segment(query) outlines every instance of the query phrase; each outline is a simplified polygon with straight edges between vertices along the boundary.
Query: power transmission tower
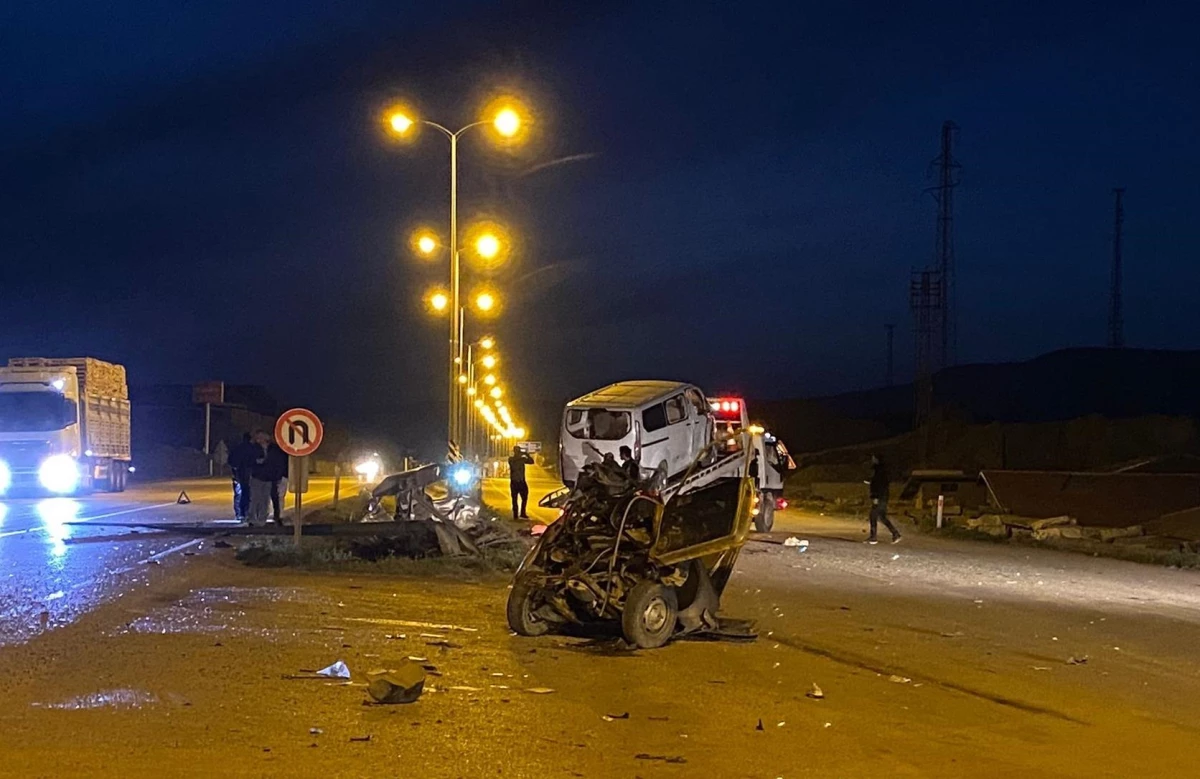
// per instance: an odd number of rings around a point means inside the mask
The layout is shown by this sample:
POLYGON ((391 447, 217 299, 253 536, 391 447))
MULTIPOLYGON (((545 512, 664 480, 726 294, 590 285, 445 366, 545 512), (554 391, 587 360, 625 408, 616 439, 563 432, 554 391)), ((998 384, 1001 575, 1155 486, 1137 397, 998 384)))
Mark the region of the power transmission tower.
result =
POLYGON ((1114 221, 1109 320, 1108 346, 1114 348, 1124 347, 1122 288, 1122 235, 1124 214, 1123 207, 1124 187, 1112 189, 1115 196, 1114 211, 1114 221))
POLYGON ((958 184, 958 173, 961 167, 953 157, 953 141, 959 127, 952 121, 947 119, 942 126, 940 155, 932 162, 936 170, 937 183, 931 190, 938 205, 937 229, 935 248, 935 265, 941 281, 942 292, 941 299, 943 310, 940 323, 940 343, 939 368, 954 364, 956 360, 957 345, 956 296, 956 276, 953 225, 953 190, 958 184))
POLYGON ((894 324, 885 324, 886 340, 886 382, 885 386, 892 387, 894 383, 894 324))
POLYGON ((916 403, 914 428, 923 431, 920 436, 918 459, 924 464, 930 455, 932 435, 929 425, 933 400, 933 377, 938 371, 954 362, 957 344, 955 306, 955 265, 953 231, 953 190, 958 184, 958 174, 961 168, 953 156, 953 143, 958 127, 952 120, 946 120, 942 126, 940 155, 931 163, 936 172, 936 184, 929 189, 938 204, 937 228, 933 266, 913 271, 910 280, 910 308, 914 316, 915 348, 915 381, 916 403))

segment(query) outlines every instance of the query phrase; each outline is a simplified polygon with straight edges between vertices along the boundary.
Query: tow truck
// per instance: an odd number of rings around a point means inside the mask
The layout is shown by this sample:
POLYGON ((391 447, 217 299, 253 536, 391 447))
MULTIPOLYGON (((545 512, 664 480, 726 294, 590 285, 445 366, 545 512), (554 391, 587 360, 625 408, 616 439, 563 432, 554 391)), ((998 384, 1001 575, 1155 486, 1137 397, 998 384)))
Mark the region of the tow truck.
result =
POLYGON ((747 444, 753 451, 748 461, 738 460, 733 462, 748 462, 749 476, 756 489, 756 505, 753 512, 755 529, 760 532, 769 532, 773 526, 775 511, 787 508, 787 502, 783 495, 784 479, 787 473, 796 467, 783 442, 760 425, 750 423, 745 398, 730 396, 710 398, 710 405, 715 422, 714 438, 723 441, 722 451, 731 455, 747 444), (750 435, 746 437, 739 435, 744 431, 750 435))

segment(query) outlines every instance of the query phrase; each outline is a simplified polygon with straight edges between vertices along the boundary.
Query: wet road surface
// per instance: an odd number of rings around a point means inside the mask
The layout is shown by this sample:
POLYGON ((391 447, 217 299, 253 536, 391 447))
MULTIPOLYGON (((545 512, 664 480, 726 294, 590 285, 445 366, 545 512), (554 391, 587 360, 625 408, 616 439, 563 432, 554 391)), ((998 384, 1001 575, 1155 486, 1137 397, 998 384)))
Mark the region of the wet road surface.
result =
POLYGON ((866 777, 1110 777, 1190 775, 1200 731, 1200 573, 1017 546, 912 536, 896 547, 863 545, 863 524, 785 513, 771 541, 802 532, 811 545, 803 552, 758 538, 747 546, 722 600, 725 615, 756 621, 760 637, 754 644, 682 641, 645 653, 558 635, 519 639, 503 620, 508 577, 483 573, 435 578, 245 568, 227 550, 209 550, 149 569, 150 583, 32 640, 0 649, 0 728, 6 740, 0 775, 160 775, 305 776, 866 777), (402 706, 367 706, 363 671, 398 664, 411 656, 437 669, 418 702, 402 706), (314 679, 303 672, 343 659, 353 672, 350 681, 314 679))
MULTIPOLYGON (((195 522, 232 519, 232 493, 228 478, 135 484, 123 494, 97 493, 73 497, 11 498, 0 503, 0 645, 22 641, 39 632, 67 624, 101 602, 119 596, 135 587, 147 585, 147 567, 171 562, 173 556, 187 552, 199 542, 180 535, 117 527, 105 523, 160 522, 195 522), (183 505, 175 503, 181 491, 186 491, 191 503, 183 505)), ((305 505, 328 501, 332 489, 330 481, 314 479, 305 505)))

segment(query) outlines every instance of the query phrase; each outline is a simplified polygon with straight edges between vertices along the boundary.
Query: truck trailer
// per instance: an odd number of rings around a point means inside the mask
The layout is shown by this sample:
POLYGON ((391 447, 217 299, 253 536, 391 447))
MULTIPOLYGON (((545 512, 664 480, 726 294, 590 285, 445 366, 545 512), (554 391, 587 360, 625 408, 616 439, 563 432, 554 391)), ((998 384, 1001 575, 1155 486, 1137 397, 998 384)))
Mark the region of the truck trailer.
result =
POLYGON ((130 433, 130 407, 124 367, 89 357, 71 358, 11 358, 7 367, 0 367, 0 493, 29 490, 58 495, 72 494, 99 489, 116 492, 124 491, 131 462, 130 433))

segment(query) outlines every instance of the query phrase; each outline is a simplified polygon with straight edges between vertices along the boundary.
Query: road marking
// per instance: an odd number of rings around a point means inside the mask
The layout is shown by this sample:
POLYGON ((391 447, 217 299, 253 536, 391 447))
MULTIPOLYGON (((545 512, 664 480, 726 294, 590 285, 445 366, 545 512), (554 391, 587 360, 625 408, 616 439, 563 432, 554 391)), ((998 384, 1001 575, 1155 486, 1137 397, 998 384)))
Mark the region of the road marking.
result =
MULTIPOLYGON (((175 505, 174 501, 165 503, 156 504, 102 514, 80 517, 71 520, 72 523, 79 522, 84 522, 139 512, 152 509, 175 505)), ((40 532, 45 532, 45 525, 34 527, 0 533, 0 539, 18 535, 40 532)))

